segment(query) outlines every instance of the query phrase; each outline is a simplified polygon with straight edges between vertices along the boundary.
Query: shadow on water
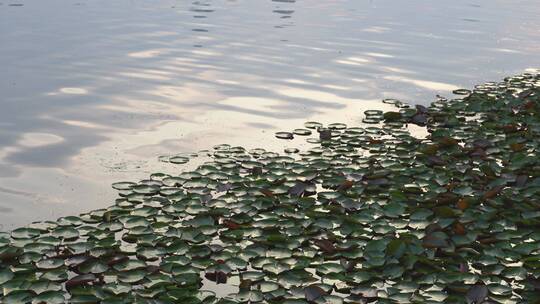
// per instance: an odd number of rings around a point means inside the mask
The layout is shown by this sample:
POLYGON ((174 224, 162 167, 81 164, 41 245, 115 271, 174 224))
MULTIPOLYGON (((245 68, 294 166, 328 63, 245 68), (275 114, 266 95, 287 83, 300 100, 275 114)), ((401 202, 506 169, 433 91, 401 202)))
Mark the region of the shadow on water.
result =
POLYGON ((115 180, 137 179, 152 171, 168 169, 151 160, 160 154, 195 151, 224 141, 271 148, 272 142, 259 143, 262 134, 288 128, 313 118, 325 121, 358 121, 363 109, 379 107, 377 100, 391 97, 414 103, 428 103, 436 93, 447 94, 453 89, 521 71, 539 62, 538 7, 534 1, 522 1, 518 4, 496 1, 480 5, 470 1, 432 2, 418 0, 397 5, 392 1, 295 1, 291 0, 251 1, 230 0, 185 2, 177 1, 46 1, 33 0, 16 3, 5 2, 0 7, 0 88, 2 92, 0 118, 0 220, 8 229, 13 224, 79 212, 110 204, 113 194, 106 186, 115 180))

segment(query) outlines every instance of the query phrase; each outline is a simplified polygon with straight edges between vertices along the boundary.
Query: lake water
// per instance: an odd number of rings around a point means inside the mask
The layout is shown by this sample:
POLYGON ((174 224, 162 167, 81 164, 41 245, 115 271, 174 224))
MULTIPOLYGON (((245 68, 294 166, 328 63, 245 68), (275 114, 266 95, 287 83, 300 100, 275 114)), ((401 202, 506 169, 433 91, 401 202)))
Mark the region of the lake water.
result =
POLYGON ((113 181, 142 179, 152 172, 178 172, 187 166, 173 166, 156 161, 159 155, 200 150, 222 143, 281 150, 284 143, 273 137, 274 132, 299 127, 306 120, 359 124, 365 109, 389 107, 379 102, 383 98, 397 98, 410 103, 428 104, 438 94, 449 96, 453 89, 502 78, 540 66, 540 8, 538 0, 454 0, 450 1, 394 0, 218 0, 214 1, 110 0, 0 0, 0 230, 7 230, 34 220, 52 219, 110 205, 116 196, 110 185, 113 181))

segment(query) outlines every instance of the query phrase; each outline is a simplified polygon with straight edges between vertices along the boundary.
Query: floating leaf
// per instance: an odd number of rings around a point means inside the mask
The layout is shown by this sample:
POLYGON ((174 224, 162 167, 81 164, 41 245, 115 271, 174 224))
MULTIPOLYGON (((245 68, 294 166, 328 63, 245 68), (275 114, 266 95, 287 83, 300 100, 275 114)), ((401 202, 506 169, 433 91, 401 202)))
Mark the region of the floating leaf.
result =
POLYGON ((303 136, 307 136, 312 134, 312 132, 310 130, 306 129, 294 129, 293 132, 295 135, 303 136))
POLYGON ((169 157, 169 162, 175 164, 184 164, 190 161, 188 157, 180 156, 171 156, 173 157, 169 157))
POLYGON ((33 298, 32 303, 43 303, 58 304, 65 303, 65 299, 64 295, 62 291, 45 291, 33 298))
POLYGON ((322 288, 316 285, 310 285, 304 289, 305 299, 310 302, 313 302, 327 294, 322 288))
POLYGON ((449 244, 447 238, 445 234, 441 232, 435 232, 425 236, 423 239, 423 246, 427 248, 445 248, 449 246, 449 244))
POLYGON ((322 127, 323 125, 321 123, 317 122, 309 121, 311 122, 307 122, 303 125, 307 128, 310 129, 317 129, 322 127))
POLYGON ((98 278, 93 274, 86 274, 82 275, 79 275, 72 278, 65 283, 65 286, 68 290, 72 288, 88 284, 89 283, 93 282, 98 278))
POLYGON ((275 135, 277 138, 282 139, 289 139, 289 140, 294 138, 293 133, 289 132, 276 132, 275 135))
POLYGON ((37 263, 36 262, 36 267, 40 269, 48 270, 58 268, 64 265, 64 261, 60 259, 44 259, 46 260, 42 260, 37 263))
POLYGON ((478 284, 473 286, 467 291, 466 298, 468 304, 479 304, 483 302, 486 298, 488 294, 488 287, 482 284, 478 284))

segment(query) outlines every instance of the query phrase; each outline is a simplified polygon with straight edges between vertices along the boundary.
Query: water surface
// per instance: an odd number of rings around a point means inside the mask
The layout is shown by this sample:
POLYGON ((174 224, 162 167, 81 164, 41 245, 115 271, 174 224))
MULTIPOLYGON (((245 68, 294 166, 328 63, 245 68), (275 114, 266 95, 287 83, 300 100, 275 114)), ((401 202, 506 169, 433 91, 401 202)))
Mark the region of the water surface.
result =
POLYGON ((299 127, 305 120, 319 120, 326 123, 341 121, 359 124, 364 109, 385 107, 378 101, 384 98, 398 98, 411 103, 427 104, 438 94, 449 96, 453 89, 500 78, 540 66, 540 7, 534 0, 513 1, 341 0, 334 1, 290 0, 142 1, 0 0, 0 209, 0 231, 35 220, 49 219, 111 205, 116 194, 109 186, 113 181, 142 179, 150 172, 178 172, 184 167, 158 163, 157 155, 196 151, 224 142, 246 146, 282 149, 283 143, 272 137, 274 132, 299 127))

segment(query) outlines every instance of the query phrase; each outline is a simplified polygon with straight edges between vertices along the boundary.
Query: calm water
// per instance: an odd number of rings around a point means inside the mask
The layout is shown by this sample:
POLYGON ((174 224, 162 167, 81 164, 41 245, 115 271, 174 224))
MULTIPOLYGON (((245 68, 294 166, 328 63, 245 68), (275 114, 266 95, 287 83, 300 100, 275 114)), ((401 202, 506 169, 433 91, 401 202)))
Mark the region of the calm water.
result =
POLYGON ((157 155, 201 150, 223 142, 247 146, 280 149, 283 143, 272 137, 275 131, 293 129, 307 120, 359 123, 363 109, 384 107, 378 100, 391 97, 414 103, 428 104, 436 94, 449 96, 451 90, 521 72, 540 65, 540 5, 537 0, 454 0, 450 1, 346 0, 218 0, 214 1, 100 0, 0 0, 0 231, 40 219, 52 219, 110 205, 116 195, 109 186, 113 181, 142 179, 152 172, 177 172, 184 167, 157 163, 157 155))

